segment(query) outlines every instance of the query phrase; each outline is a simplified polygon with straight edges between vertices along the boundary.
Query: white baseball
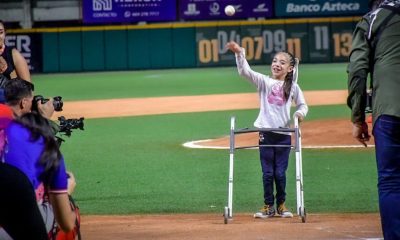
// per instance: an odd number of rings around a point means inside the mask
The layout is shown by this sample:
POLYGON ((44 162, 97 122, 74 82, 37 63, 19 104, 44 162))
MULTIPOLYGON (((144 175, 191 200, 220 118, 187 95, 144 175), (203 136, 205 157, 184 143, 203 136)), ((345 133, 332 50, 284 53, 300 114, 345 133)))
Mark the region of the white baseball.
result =
POLYGON ((235 13, 235 8, 231 5, 227 5, 224 10, 226 15, 229 16, 233 16, 235 13))

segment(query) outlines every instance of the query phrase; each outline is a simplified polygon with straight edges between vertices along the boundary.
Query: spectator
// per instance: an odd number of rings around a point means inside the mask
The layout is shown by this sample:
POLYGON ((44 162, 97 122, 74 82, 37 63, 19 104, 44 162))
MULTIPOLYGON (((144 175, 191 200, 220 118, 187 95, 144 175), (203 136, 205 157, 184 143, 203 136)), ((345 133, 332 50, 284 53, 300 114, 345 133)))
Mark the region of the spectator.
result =
POLYGON ((0 103, 4 103, 5 99, 4 100, 3 90, 4 86, 7 81, 17 77, 23 79, 27 81, 31 81, 31 78, 27 62, 20 52, 16 48, 7 46, 5 43, 6 31, 4 24, 4 22, 0 20, 0 103))
POLYGON ((34 190, 31 183, 25 174, 15 167, 0 162, 0 231, 0 239, 5 240, 24 240, 28 239, 43 240, 48 239, 47 231, 37 204, 34 190))
POLYGON ((36 194, 36 199, 39 206, 43 206, 42 204, 49 200, 51 209, 46 212, 45 222, 51 224, 51 228, 54 221, 50 221, 53 213, 56 220, 61 229, 65 231, 71 231, 75 226, 76 215, 70 204, 69 196, 73 191, 76 185, 74 177, 71 173, 66 173, 64 160, 57 143, 54 137, 54 133, 49 121, 40 114, 36 112, 30 112, 24 114, 12 121, 6 129, 7 146, 7 150, 4 155, 4 163, 13 166, 26 175, 29 179, 36 194))
MULTIPOLYGON (((0 108, 1 112, 6 112, 11 110, 13 118, 15 118, 19 122, 26 114, 31 113, 32 105, 34 100, 33 92, 34 88, 33 83, 17 78, 6 83, 5 92, 6 102, 7 106, 0 104, 0 108)), ((40 192, 38 199, 39 208, 45 221, 46 227, 49 232, 54 228, 54 217, 55 211, 53 214, 53 203, 48 201, 44 194, 45 193, 43 184, 38 186, 37 183, 39 176, 36 176, 37 179, 31 179, 36 192, 40 192)), ((54 111, 54 107, 52 103, 52 99, 43 104, 41 102, 37 102, 39 115, 49 119, 54 111)), ((69 183, 68 192, 70 195, 71 194, 75 185, 75 181, 72 173, 69 173, 69 177, 68 181, 69 183)), ((42 120, 36 124, 42 123, 46 125, 48 122, 52 127, 52 137, 55 138, 55 131, 54 126, 59 127, 54 122, 42 120)), ((33 169, 23 169, 28 176, 33 177, 33 175, 28 171, 33 169)), ((9 140, 7 148, 10 150, 11 140, 9 140)), ((5 126, 7 126, 8 121, 5 121, 5 126)), ((21 143, 21 144, 25 147, 25 143, 21 143)), ((15 137, 22 136, 17 134, 15 137)), ((23 161, 27 161, 30 159, 26 159, 23 161)), ((32 112, 37 115, 37 112, 32 112)), ((23 151, 23 146, 20 151, 23 151)), ((19 165, 24 167, 24 164, 19 165)), ((10 136, 6 137, 10 139, 10 136)), ((68 193, 66 198, 68 199, 68 193)))

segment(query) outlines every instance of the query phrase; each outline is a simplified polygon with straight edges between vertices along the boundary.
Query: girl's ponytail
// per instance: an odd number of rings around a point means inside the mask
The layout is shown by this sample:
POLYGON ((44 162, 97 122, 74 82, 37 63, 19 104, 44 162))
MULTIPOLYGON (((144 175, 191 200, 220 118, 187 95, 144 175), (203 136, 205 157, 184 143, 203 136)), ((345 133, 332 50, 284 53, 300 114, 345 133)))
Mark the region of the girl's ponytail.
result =
POLYGON ((297 83, 298 77, 298 73, 299 59, 297 58, 295 58, 295 64, 293 70, 293 82, 297 83))
POLYGON ((287 52, 285 52, 289 57, 290 66, 293 66, 293 71, 287 73, 287 74, 284 81, 283 88, 285 100, 288 101, 290 94, 293 82, 297 82, 298 74, 298 64, 299 60, 292 55, 291 53, 287 52))

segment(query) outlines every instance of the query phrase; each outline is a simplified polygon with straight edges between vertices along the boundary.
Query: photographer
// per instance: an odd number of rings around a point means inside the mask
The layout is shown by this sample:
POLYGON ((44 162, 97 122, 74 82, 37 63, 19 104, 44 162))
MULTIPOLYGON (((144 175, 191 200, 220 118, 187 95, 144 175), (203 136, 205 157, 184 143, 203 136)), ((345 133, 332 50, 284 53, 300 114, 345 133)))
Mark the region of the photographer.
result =
MULTIPOLYGON (((16 78, 11 81, 7 82, 5 86, 4 93, 6 101, 6 105, 10 107, 13 113, 15 118, 27 112, 31 112, 33 104, 34 95, 33 90, 34 92, 34 86, 32 83, 19 78, 16 78)), ((44 118, 50 119, 54 112, 53 100, 51 99, 43 104, 40 102, 36 102, 38 111, 44 118)))

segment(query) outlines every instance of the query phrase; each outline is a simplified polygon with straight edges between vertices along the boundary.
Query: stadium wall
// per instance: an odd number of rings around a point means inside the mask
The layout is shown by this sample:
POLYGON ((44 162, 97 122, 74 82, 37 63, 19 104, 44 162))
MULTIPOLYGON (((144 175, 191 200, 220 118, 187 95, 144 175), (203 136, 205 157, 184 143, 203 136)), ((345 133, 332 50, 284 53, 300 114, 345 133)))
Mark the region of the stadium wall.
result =
POLYGON ((235 40, 246 48, 246 56, 251 64, 269 64, 272 57, 278 51, 286 50, 292 53, 304 63, 339 62, 347 61, 351 48, 352 32, 359 17, 337 17, 333 18, 310 18, 279 20, 238 21, 224 21, 156 24, 142 25, 75 27, 20 30, 8 30, 8 44, 16 46, 28 60, 31 66, 31 71, 48 73, 61 72, 100 71, 150 69, 208 67, 232 65, 234 61, 234 55, 226 51, 224 47, 228 41, 235 40))

